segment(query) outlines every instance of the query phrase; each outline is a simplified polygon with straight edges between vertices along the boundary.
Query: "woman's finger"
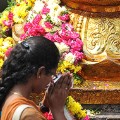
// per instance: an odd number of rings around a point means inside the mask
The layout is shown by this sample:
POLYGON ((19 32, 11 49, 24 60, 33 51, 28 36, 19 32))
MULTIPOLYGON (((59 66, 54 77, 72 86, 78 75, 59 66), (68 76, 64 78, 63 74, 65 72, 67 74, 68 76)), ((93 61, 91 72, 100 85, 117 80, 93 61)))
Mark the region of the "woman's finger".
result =
POLYGON ((71 74, 70 73, 68 84, 68 88, 70 89, 73 85, 73 79, 71 74))
POLYGON ((64 76, 63 83, 62 81, 62 86, 61 87, 65 89, 68 89, 68 85, 69 81, 70 78, 68 77, 70 76, 69 73, 66 73, 64 76))
POLYGON ((61 88, 64 77, 62 74, 58 79, 58 80, 55 84, 55 88, 61 88))
POLYGON ((49 86, 47 91, 45 92, 49 94, 47 95, 51 95, 53 92, 54 87, 54 83, 50 83, 50 86, 49 86))

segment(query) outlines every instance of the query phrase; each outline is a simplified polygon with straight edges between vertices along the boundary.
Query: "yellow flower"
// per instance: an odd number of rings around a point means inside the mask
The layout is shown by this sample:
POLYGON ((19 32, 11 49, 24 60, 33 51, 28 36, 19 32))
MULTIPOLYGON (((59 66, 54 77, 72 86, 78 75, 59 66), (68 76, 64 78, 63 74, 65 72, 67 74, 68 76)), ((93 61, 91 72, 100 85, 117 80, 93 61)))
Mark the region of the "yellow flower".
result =
POLYGON ((17 3, 20 3, 22 1, 20 0, 16 0, 17 3))
POLYGON ((3 21, 0 17, 0 25, 3 25, 3 21))
POLYGON ((14 44, 14 39, 12 37, 8 37, 4 39, 4 41, 8 41, 12 43, 10 44, 14 44))
POLYGON ((0 58, 0 70, 4 62, 3 59, 0 58))
POLYGON ((9 28, 6 26, 4 26, 2 29, 3 33, 4 32, 9 28))
POLYGON ((5 55, 5 53, 9 47, 13 47, 14 45, 14 39, 10 37, 6 37, 8 38, 3 39, 5 38, 0 38, 0 59, 2 59, 0 62, 0 69, 4 61, 5 55))
POLYGON ((0 19, 0 24, 3 25, 4 25, 3 22, 4 20, 8 20, 9 18, 8 17, 9 11, 7 11, 5 10, 2 14, 2 15, 0 19))
POLYGON ((81 70, 81 66, 79 65, 80 66, 75 66, 74 73, 76 73, 81 70))
POLYGON ((25 3, 25 1, 21 1, 21 2, 18 0, 17 1, 19 4, 19 6, 17 6, 17 5, 12 7, 11 10, 13 14, 14 14, 13 19, 15 23, 23 23, 26 16, 27 16, 28 12, 27 8, 28 9, 30 6, 31 8, 31 2, 30 1, 26 1, 25 3), (19 2, 20 2, 21 3, 19 3, 19 2), (30 5, 29 6, 29 4, 30 4, 30 5))
POLYGON ((31 0, 32 3, 36 2, 34 1, 36 0, 31 0))
POLYGON ((78 85, 82 82, 80 80, 74 79, 74 84, 76 85, 78 85))
POLYGON ((32 2, 30 0, 26 0, 26 2, 29 4, 27 5, 31 7, 32 6, 32 2))
POLYGON ((0 58, 4 58, 4 54, 3 51, 0 51, 0 58))
POLYGON ((0 38, 0 46, 2 46, 3 42, 4 39, 2 38, 0 38))

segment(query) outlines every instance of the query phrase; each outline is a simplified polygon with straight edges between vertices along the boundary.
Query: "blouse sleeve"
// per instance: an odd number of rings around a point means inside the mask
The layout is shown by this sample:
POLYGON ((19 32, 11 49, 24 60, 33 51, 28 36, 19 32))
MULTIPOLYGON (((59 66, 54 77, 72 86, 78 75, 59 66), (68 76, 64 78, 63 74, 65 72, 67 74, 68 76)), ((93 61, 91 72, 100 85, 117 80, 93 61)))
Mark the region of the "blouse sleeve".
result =
POLYGON ((31 108, 26 108, 22 113, 21 118, 20 116, 20 120, 47 120, 42 114, 41 112, 36 110, 37 109, 31 108))

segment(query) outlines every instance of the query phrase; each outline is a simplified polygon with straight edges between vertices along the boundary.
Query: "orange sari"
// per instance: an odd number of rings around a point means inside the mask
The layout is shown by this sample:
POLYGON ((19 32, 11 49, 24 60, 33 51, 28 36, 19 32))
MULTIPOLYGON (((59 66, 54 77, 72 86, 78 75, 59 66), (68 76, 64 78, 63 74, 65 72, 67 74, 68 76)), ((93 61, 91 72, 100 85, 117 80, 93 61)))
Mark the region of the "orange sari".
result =
POLYGON ((5 105, 3 106, 1 120, 12 120, 13 115, 15 111, 18 107, 19 106, 23 104, 29 105, 35 107, 33 108, 26 108, 22 114, 21 116, 22 116, 20 120, 46 120, 44 116, 42 114, 40 110, 34 102, 23 97, 19 97, 15 99, 10 103, 11 104, 5 105))

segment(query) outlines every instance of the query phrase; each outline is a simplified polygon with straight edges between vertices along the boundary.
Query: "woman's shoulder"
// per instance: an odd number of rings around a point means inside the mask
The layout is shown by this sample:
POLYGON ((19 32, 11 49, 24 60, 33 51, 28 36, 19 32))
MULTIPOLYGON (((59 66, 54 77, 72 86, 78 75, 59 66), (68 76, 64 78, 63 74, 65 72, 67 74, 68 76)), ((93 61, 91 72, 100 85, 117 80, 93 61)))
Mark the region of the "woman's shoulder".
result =
POLYGON ((37 106, 34 102, 30 100, 20 96, 21 97, 12 96, 8 98, 5 103, 2 109, 2 113, 1 120, 11 120, 10 117, 11 119, 15 111, 20 105, 24 104, 25 105, 29 105, 36 109, 36 111, 39 110, 37 106))
POLYGON ((4 110, 4 107, 12 107, 10 106, 16 107, 22 104, 25 104, 30 105, 36 108, 37 108, 37 106, 33 101, 26 98, 22 96, 19 96, 13 95, 8 98, 7 99, 4 104, 3 108, 4 110))

